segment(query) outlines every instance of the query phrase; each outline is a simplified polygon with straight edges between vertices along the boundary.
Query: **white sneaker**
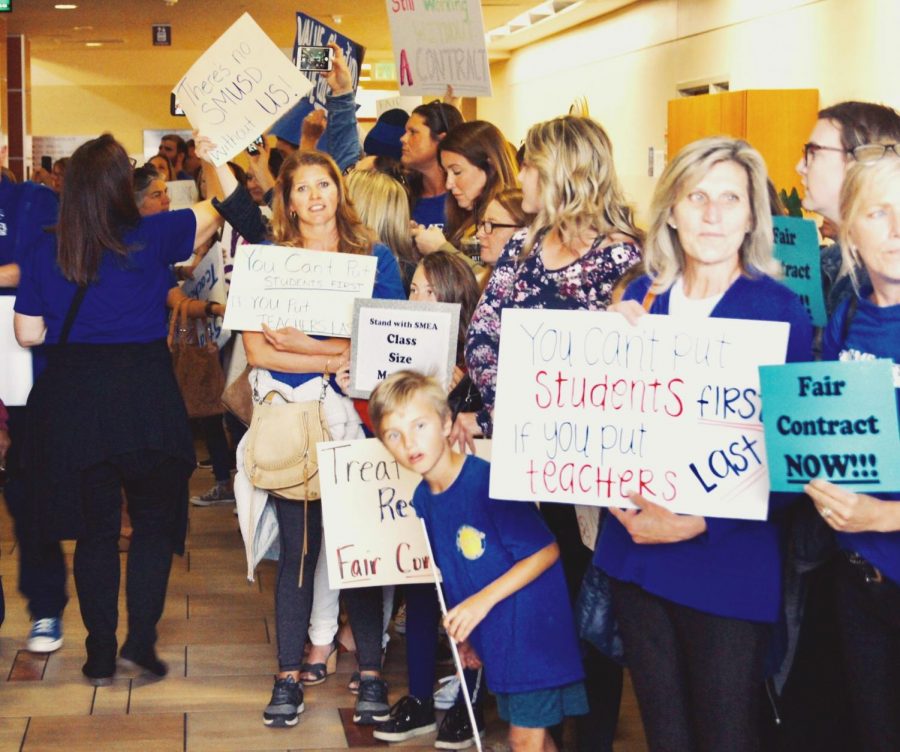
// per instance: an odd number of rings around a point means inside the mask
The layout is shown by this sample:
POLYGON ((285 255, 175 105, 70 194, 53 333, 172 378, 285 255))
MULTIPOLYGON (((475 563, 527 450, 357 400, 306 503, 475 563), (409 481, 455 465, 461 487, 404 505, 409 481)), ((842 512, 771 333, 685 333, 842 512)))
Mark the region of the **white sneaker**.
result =
POLYGON ((433 695, 435 709, 448 710, 454 705, 459 693, 460 685, 460 681, 458 676, 454 674, 440 679, 438 688, 433 695))

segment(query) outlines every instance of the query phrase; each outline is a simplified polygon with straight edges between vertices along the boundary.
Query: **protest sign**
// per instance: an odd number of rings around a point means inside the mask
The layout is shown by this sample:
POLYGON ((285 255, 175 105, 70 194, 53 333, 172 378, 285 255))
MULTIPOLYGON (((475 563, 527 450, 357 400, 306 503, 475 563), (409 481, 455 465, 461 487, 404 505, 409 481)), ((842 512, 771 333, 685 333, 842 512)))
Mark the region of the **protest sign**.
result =
POLYGON ((285 56, 246 12, 199 58, 172 90, 192 125, 216 144, 209 156, 218 167, 247 146, 283 115, 308 92, 313 85, 285 56))
POLYGON ((386 0, 401 95, 432 94, 443 94, 449 83, 457 96, 490 96, 492 92, 481 5, 477 0, 386 0))
POLYGON ((774 216, 773 220, 774 232, 774 255, 782 264, 784 271, 782 283, 798 295, 810 314, 814 326, 823 327, 827 322, 820 262, 820 251, 815 223, 810 220, 784 216, 774 216))
POLYGON ((351 352, 353 353, 348 394, 352 397, 367 399, 378 383, 394 372, 406 369, 436 377, 448 392, 455 362, 459 330, 460 304, 403 301, 391 300, 357 299, 354 304, 351 352))
POLYGON ((401 109, 410 114, 414 109, 422 104, 422 97, 418 96, 399 96, 399 95, 376 100, 376 117, 380 117, 385 112, 392 109, 401 109))
POLYGON ((32 353, 30 348, 22 348, 15 339, 13 322, 15 297, 11 295, 0 295, 0 398, 6 406, 25 406, 33 381, 32 353))
POLYGON ((900 369, 888 360, 833 361, 760 367, 760 378, 765 414, 764 423, 771 489, 779 491, 799 491, 810 479, 821 478, 850 490, 871 493, 878 491, 900 491, 900 441, 896 405, 896 387, 893 372, 900 369))
POLYGON ((174 211, 179 209, 190 208, 199 201, 199 195, 196 182, 192 180, 177 180, 173 181, 167 181, 166 186, 170 201, 170 210, 174 211))
MULTIPOLYGON (((196 266, 193 272, 193 278, 182 282, 182 290, 187 296, 195 299, 216 302, 224 305, 227 298, 224 275, 223 248, 221 244, 216 242, 196 266)), ((221 348, 227 343, 231 333, 222 326, 222 319, 212 315, 209 319, 210 328, 217 345, 221 348)))
POLYGON ((374 256, 309 250, 291 247, 247 244, 236 249, 230 287, 223 326, 232 331, 261 331, 263 324, 271 328, 294 327, 308 334, 350 338, 351 333, 354 299, 371 298, 377 261, 374 256))
MULTIPOLYGON (((411 502, 422 476, 402 467, 377 438, 364 440, 317 443, 324 531, 324 543, 328 564, 329 584, 333 589, 425 582, 433 582, 434 576, 425 538, 411 502)), ((490 460, 490 441, 477 440, 477 455, 490 460)))
POLYGON ((583 311, 504 309, 502 321, 494 419, 491 495, 496 498, 629 507, 628 492, 635 492, 676 512, 728 518, 764 519, 767 513, 768 488, 758 386, 758 365, 784 363, 789 324, 726 319, 681 320, 667 316, 646 315, 633 327, 619 314, 583 311))
MULTIPOLYGON (((328 44, 336 44, 344 54, 353 84, 353 92, 359 84, 359 72, 366 52, 366 48, 311 16, 297 12, 297 33, 294 39, 294 48, 292 57, 295 65, 299 59, 300 47, 323 47, 328 44)), ((312 73, 313 86, 305 95, 297 108, 299 111, 296 115, 297 123, 301 122, 315 107, 324 108, 329 89, 324 76, 312 73)), ((301 132, 297 127, 296 134, 301 132)))

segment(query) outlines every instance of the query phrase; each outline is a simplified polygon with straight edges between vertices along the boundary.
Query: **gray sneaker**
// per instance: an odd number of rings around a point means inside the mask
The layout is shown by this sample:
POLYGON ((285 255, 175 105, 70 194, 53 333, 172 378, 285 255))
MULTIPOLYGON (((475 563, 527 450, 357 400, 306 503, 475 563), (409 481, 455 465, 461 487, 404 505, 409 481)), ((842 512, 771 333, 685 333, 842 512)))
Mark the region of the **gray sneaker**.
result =
POLYGON ((219 504, 234 503, 235 499, 232 484, 229 482, 218 482, 202 495, 195 495, 190 498, 191 504, 198 506, 209 506, 219 504))
POLYGON ((353 722, 362 725, 372 725, 386 721, 390 718, 390 706, 388 702, 388 689, 387 684, 383 679, 377 678, 363 677, 361 681, 354 711, 353 722))
POLYGON ((302 687, 291 676, 284 678, 276 677, 270 702, 265 709, 263 715, 264 725, 272 727, 287 727, 297 725, 300 713, 304 712, 303 692, 302 687))

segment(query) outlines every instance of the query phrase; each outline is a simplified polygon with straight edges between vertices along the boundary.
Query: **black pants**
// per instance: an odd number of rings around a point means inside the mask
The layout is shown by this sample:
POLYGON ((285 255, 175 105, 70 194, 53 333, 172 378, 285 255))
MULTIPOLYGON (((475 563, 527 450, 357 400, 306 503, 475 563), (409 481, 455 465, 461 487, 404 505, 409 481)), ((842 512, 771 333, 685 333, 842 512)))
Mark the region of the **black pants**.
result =
POLYGON ((28 601, 28 609, 33 620, 60 617, 68 600, 66 590, 66 565, 59 541, 41 542, 38 534, 30 528, 32 524, 19 459, 19 439, 21 422, 24 418, 24 407, 8 407, 9 419, 8 427, 11 443, 7 456, 7 481, 3 492, 7 507, 14 524, 14 532, 18 542, 19 572, 18 589, 28 601))
POLYGON ((836 570, 835 592, 838 627, 840 632, 846 675, 861 752, 895 752, 900 749, 900 586, 886 579, 876 582, 867 580, 863 569, 850 563, 842 554, 836 570))
MULTIPOLYGON (((275 594, 276 628, 279 671, 299 671, 303 661, 303 650, 307 635, 313 592, 315 569, 322 541, 322 519, 321 502, 316 501, 308 503, 304 521, 304 503, 270 497, 275 506, 279 527, 280 553, 275 594), (302 588, 299 584, 305 525, 307 526, 307 550, 302 588)), ((360 671, 380 671, 382 659, 383 604, 381 587, 350 588, 342 592, 356 646, 360 671)))
POLYGON ((86 643, 89 656, 104 662, 114 658, 117 645, 116 636, 120 574, 118 543, 121 521, 122 489, 126 492, 133 531, 127 562, 126 601, 128 613, 128 631, 126 643, 130 654, 140 656, 152 654, 156 640, 156 626, 163 612, 179 516, 187 499, 187 470, 183 461, 160 455, 151 472, 136 467, 148 468, 145 451, 143 459, 125 455, 88 469, 82 475, 85 532, 77 541, 74 557, 74 575, 83 620, 88 632, 86 643))
MULTIPOLYGON (((577 752, 611 752, 618 719, 623 683, 623 669, 588 642, 580 641, 585 676, 584 683, 588 699, 589 709, 588 714, 575 717, 577 752)), ((585 573, 594 553, 582 541, 574 507, 567 504, 546 503, 541 505, 541 513, 556 538, 560 548, 562 565, 571 603, 575 603, 585 573)), ((562 735, 560 726, 550 730, 558 747, 562 748, 562 735)))
POLYGON ((676 604, 648 593, 636 585, 611 579, 613 601, 649 748, 653 752, 756 752, 760 749, 758 727, 759 705, 763 690, 763 668, 770 635, 770 625, 715 616, 676 604))

